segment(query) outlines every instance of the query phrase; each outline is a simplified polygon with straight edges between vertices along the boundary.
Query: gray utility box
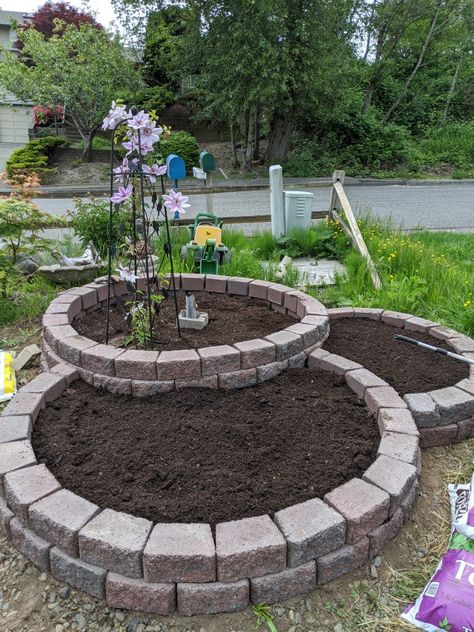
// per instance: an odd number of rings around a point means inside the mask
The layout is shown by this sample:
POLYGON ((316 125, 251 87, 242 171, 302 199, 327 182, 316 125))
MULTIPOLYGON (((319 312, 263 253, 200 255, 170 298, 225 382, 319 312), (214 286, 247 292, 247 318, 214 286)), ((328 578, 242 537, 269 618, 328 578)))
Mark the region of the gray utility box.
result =
POLYGON ((296 191, 283 191, 284 201, 285 231, 286 235, 293 228, 301 228, 305 229, 310 227, 312 223, 312 211, 314 194, 310 192, 296 191))

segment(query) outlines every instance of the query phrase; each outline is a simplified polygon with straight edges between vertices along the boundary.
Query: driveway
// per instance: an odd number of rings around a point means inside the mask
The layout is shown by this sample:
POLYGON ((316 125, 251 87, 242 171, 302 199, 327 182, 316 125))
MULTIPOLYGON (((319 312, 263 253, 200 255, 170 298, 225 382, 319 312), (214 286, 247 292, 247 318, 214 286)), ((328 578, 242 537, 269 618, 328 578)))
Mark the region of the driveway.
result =
POLYGON ((4 171, 5 167, 5 163, 10 156, 13 151, 17 148, 23 146, 22 144, 14 143, 4 143, 0 142, 0 172, 4 171))

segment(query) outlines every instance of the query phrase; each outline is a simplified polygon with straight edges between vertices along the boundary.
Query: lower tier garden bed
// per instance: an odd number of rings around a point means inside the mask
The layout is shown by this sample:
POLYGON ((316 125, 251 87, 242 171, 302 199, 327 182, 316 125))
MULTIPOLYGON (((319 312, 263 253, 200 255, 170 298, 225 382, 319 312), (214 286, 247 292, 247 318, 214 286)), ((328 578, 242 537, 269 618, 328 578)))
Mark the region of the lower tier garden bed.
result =
POLYGON ((113 395, 79 381, 73 382, 61 397, 48 405, 35 423, 32 441, 39 462, 44 462, 63 486, 100 506, 122 511, 157 522, 217 522, 273 513, 288 506, 325 494, 354 477, 360 477, 376 458, 380 435, 375 419, 340 377, 320 370, 301 369, 289 371, 266 383, 239 391, 188 389, 144 399, 113 395))

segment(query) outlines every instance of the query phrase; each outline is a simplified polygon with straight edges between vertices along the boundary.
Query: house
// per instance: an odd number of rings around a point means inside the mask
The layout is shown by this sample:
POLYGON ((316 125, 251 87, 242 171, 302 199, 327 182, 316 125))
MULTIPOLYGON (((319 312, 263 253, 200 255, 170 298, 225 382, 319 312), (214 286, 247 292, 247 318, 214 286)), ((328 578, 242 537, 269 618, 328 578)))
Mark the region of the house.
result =
MULTIPOLYGON (((0 94, 0 142, 7 143, 23 144, 29 141, 28 129, 32 127, 32 105, 21 101, 11 94, 0 94)), ((25 22, 28 16, 22 12, 8 11, 0 9, 0 46, 7 49, 12 50, 16 37, 15 31, 10 24, 12 20, 19 23, 25 22)))

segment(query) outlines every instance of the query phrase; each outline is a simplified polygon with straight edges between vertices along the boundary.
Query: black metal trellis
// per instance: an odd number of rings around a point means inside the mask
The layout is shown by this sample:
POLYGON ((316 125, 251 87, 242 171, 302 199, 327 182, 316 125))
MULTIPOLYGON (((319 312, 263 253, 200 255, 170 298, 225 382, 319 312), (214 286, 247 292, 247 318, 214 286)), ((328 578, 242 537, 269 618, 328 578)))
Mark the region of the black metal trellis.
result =
MULTIPOLYGON (((145 295, 140 298, 140 302, 146 302, 149 332, 148 345, 153 348, 153 329, 156 316, 159 311, 159 303, 154 302, 153 294, 161 292, 166 300, 169 293, 168 289, 160 286, 159 275, 167 257, 170 267, 170 285, 173 295, 178 333, 180 337, 179 310, 171 241, 171 234, 167 209, 163 204, 156 191, 151 191, 151 208, 148 214, 145 199, 145 175, 143 169, 143 157, 141 149, 141 132, 137 129, 138 145, 137 151, 138 159, 135 163, 129 159, 127 176, 124 180, 124 184, 134 183, 134 190, 131 197, 132 209, 132 254, 134 275, 139 277, 135 281, 135 285, 128 280, 127 286, 134 300, 138 303, 138 281, 144 277, 146 288, 145 295), (156 271, 151 244, 152 237, 159 235, 162 224, 165 228, 165 238, 161 260, 156 271), (138 276, 138 259, 143 258, 145 277, 138 276), (136 189, 137 181, 139 185, 139 200, 137 200, 136 189), (141 245, 141 254, 137 255, 137 244, 141 245), (137 222, 141 222, 141 232, 137 227, 137 222), (155 212, 157 219, 152 219, 155 212), (143 238, 139 239, 140 231, 143 238)), ((107 293, 106 328, 105 343, 109 344, 110 332, 110 313, 113 281, 112 262, 117 253, 117 245, 114 239, 114 215, 119 213, 121 205, 110 201, 109 208, 108 230, 107 293)), ((117 175, 114 171, 115 158, 114 151, 117 130, 129 119, 125 118, 117 123, 112 131, 110 167, 110 199, 114 193, 114 181, 117 175)), ((161 194, 165 193, 164 179, 161 175, 161 194)), ((114 296, 119 307, 123 304, 119 297, 114 296)), ((132 116, 137 113, 136 108, 131 108, 132 116)))

